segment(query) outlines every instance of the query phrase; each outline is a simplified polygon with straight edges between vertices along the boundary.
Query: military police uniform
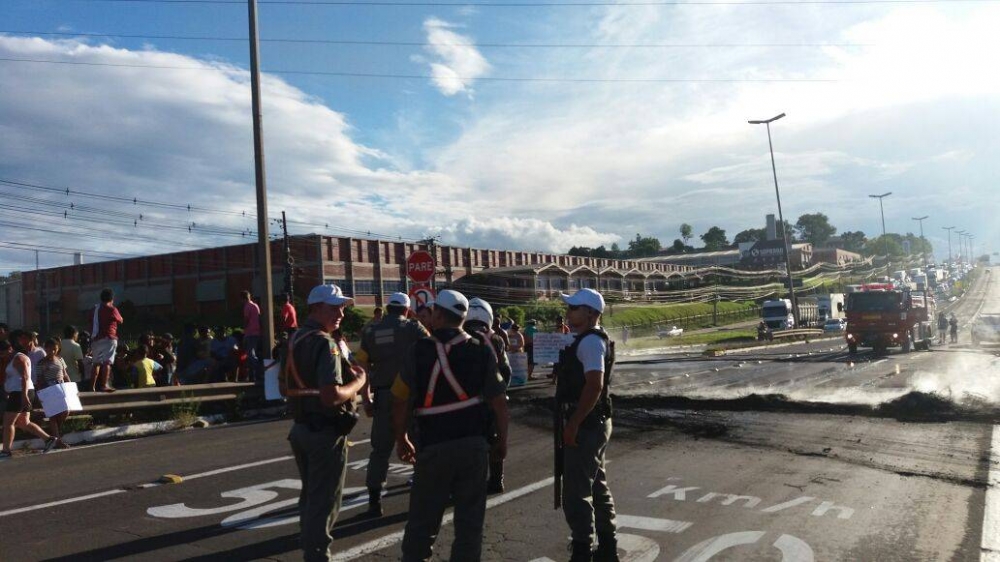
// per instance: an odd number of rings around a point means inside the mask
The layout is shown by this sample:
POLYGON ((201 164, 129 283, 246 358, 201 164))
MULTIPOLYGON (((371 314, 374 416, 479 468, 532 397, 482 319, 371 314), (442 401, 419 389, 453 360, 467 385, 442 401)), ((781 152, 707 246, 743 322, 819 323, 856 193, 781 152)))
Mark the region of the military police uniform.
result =
MULTIPOLYGON (((592 554, 594 560, 617 560, 616 519, 614 501, 607 483, 604 454, 612 432, 612 410, 610 387, 614 360, 614 344, 603 329, 595 326, 577 335, 571 345, 560 353, 557 378, 556 398, 565 420, 569 419, 576 410, 586 384, 586 372, 601 370, 603 381, 602 391, 596 404, 580 424, 576 438, 576 446, 563 446, 563 479, 562 500, 565 518, 571 530, 573 556, 571 560, 591 560, 591 551, 595 530, 598 540, 598 550, 592 554)), ((563 298, 570 306, 588 306, 599 312, 603 311, 603 299, 595 290, 583 289, 571 298, 563 294, 563 298)))
MULTIPOLYGON (((411 347, 417 341, 429 334, 417 321, 386 313, 382 320, 369 326, 362 335, 360 350, 355 356, 369 367, 369 385, 374 395, 374 410, 371 433, 371 452, 367 468, 366 485, 369 491, 370 509, 375 513, 381 513, 381 493, 387 478, 389 463, 395 441, 392 419, 392 405, 391 386, 401 371, 403 361, 411 347)), ((409 299, 405 294, 397 293, 390 297, 389 305, 409 308, 409 299)))
POLYGON ((417 342, 393 391, 396 396, 411 400, 416 427, 416 458, 413 488, 410 495, 409 515, 402 546, 404 562, 429 560, 446 507, 453 502, 455 536, 450 555, 451 562, 478 561, 481 557, 489 451, 487 436, 489 428, 487 411, 491 400, 504 394, 504 384, 498 373, 495 355, 487 345, 458 328, 446 328, 433 331, 432 336, 417 342))
POLYGON ((347 436, 356 418, 352 401, 333 409, 326 407, 320 401, 319 388, 329 385, 343 385, 354 378, 344 366, 343 357, 337 344, 316 320, 308 319, 292 338, 281 362, 288 379, 286 394, 295 421, 288 436, 302 483, 299 501, 302 546, 305 562, 330 560, 331 532, 339 514, 346 474, 347 452, 347 436))

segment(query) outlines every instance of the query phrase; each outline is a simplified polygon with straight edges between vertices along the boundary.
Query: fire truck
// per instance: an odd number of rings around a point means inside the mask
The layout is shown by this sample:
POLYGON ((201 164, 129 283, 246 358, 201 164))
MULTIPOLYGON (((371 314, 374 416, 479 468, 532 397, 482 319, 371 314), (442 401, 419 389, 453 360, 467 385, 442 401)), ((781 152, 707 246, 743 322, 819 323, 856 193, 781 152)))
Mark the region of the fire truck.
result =
POLYGON ((891 282, 861 285, 860 290, 848 294, 845 308, 847 323, 845 336, 850 354, 856 354, 859 346, 872 348, 878 354, 885 353, 889 347, 900 347, 905 354, 914 349, 930 349, 934 336, 935 322, 934 301, 932 295, 927 292, 895 287, 891 282))

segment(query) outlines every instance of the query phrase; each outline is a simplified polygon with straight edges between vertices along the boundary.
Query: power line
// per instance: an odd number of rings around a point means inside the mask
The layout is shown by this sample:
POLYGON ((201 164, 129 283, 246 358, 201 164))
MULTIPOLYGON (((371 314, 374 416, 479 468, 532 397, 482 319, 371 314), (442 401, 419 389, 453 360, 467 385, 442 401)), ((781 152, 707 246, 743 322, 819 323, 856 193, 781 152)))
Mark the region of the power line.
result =
MULTIPOLYGON (((728 6, 751 5, 757 6, 818 5, 914 4, 972 3, 977 4, 995 3, 999 0, 747 0, 743 1, 729 0, 709 0, 691 1, 669 0, 638 0, 619 2, 605 1, 587 2, 412 2, 385 0, 362 2, 340 0, 260 0, 258 4, 302 6, 393 7, 460 7, 493 8, 546 7, 644 6, 707 6, 724 5, 728 6)), ((244 0, 74 0, 79 2, 189 4, 245 5, 244 0)))
MULTIPOLYGON (((497 43, 493 42, 459 43, 371 40, 339 40, 274 38, 261 40, 262 42, 277 43, 376 46, 395 46, 418 47, 433 46, 442 47, 497 48, 555 49, 594 48, 607 48, 612 49, 629 48, 776 48, 875 47, 875 43, 668 43, 652 44, 552 43, 497 43)), ((151 39, 230 42, 245 42, 249 40, 244 37, 228 37, 124 34, 97 33, 47 32, 38 31, 0 30, 1 34, 79 37, 101 37, 131 39, 151 39)))
MULTIPOLYGON (((495 82, 576 83, 835 83, 844 81, 837 79, 792 79, 770 78, 753 79, 743 78, 725 78, 719 79, 709 78, 579 78, 543 77, 503 77, 481 76, 477 77, 456 76, 448 78, 456 80, 470 80, 495 82)), ((12 58, 2 57, 0 61, 7 62, 36 63, 81 66, 156 69, 163 70, 180 70, 217 71, 218 69, 210 67, 159 65, 145 65, 75 61, 12 58)), ((265 69, 265 72, 273 74, 384 79, 409 79, 430 80, 436 78, 430 75, 318 71, 265 69)))

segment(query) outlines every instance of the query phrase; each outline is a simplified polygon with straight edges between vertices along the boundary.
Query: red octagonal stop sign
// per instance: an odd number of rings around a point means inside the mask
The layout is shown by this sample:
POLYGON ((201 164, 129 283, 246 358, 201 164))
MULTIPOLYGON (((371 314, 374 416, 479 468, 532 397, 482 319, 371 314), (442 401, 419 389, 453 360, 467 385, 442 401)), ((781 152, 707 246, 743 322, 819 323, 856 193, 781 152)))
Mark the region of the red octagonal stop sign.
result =
POLYGON ((417 283, 424 283, 430 280, 434 276, 435 268, 435 262, 432 256, 426 251, 422 250, 418 250, 410 254, 406 261, 407 276, 413 281, 417 283))

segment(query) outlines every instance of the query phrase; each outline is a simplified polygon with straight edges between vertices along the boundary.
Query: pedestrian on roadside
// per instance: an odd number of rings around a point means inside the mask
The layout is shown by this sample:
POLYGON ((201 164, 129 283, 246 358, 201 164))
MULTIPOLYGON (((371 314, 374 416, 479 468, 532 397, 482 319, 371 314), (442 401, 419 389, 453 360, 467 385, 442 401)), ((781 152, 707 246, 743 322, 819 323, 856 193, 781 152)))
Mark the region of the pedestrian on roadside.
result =
MULTIPOLYGON (((39 361, 37 379, 38 384, 36 388, 40 390, 67 382, 71 382, 68 373, 67 365, 61 356, 61 348, 59 340, 52 338, 46 340, 42 348, 46 355, 39 361)), ((62 425, 68 416, 69 412, 65 411, 49 417, 50 434, 56 439, 55 447, 62 449, 70 447, 62 441, 62 425)))
POLYGON ((414 463, 414 480, 410 495, 409 512, 402 545, 402 562, 424 561, 431 558, 445 510, 451 503, 454 507, 454 539, 449 558, 455 562, 478 561, 481 557, 490 447, 488 440, 487 408, 493 411, 499 435, 496 448, 499 459, 506 457, 508 412, 503 381, 499 374, 493 349, 461 330, 470 302, 458 291, 443 290, 436 297, 431 320, 432 336, 417 341, 404 364, 403 371, 393 386, 394 404, 394 423, 397 439, 397 453, 404 462, 414 463), (416 433, 410 431, 411 415, 416 423, 416 433))
POLYGON ((501 319, 499 314, 494 317, 492 325, 492 331, 496 334, 502 339, 504 343, 505 351, 510 350, 510 342, 509 335, 506 329, 502 327, 501 319))
POLYGON ((292 295, 286 293, 283 298, 283 304, 280 317, 280 330, 290 335, 293 332, 298 328, 297 313, 293 303, 292 295))
POLYGON ((17 343, 30 360, 32 369, 31 375, 33 385, 38 386, 38 367, 39 363, 45 356, 45 351, 39 344, 39 334, 33 331, 23 330, 18 332, 17 343))
POLYGON ((571 331, 570 327, 567 323, 567 319, 564 317, 560 317, 560 324, 558 328, 558 332, 564 334, 569 334, 571 331))
POLYGON ((123 322, 122 316, 114 304, 114 293, 110 288, 104 288, 100 294, 100 303, 95 306, 92 315, 92 331, 93 337, 91 348, 93 359, 91 391, 101 390, 107 392, 111 392, 115 390, 111 385, 112 366, 115 361, 118 344, 117 329, 123 322))
POLYGON ((571 530, 571 561, 618 561, 614 500, 607 483, 605 453, 612 431, 610 387, 614 358, 614 346, 599 322, 605 306, 603 295, 588 287, 570 295, 560 295, 568 307, 566 319, 575 336, 573 343, 560 354, 556 391, 557 403, 563 405, 562 415, 566 415, 563 436, 563 508, 566 520, 571 530), (592 541, 596 530, 598 549, 592 552, 592 541))
POLYGON ((948 320, 944 312, 940 312, 938 318, 937 324, 938 330, 938 343, 942 345, 946 343, 946 341, 949 324, 948 320))
POLYGON ((534 356, 534 337, 537 332, 537 322, 535 319, 531 319, 526 322, 526 327, 524 331, 525 344, 524 348, 527 355, 528 369, 528 378, 529 380, 533 379, 533 373, 535 365, 534 356))
POLYGON ((525 340, 520 327, 515 321, 511 326, 508 333, 509 349, 511 353, 519 353, 523 352, 525 340))
MULTIPOLYGON (((468 334, 478 338, 484 344, 488 343, 492 348, 495 354, 499 373, 504 383, 505 391, 508 387, 513 374, 502 338, 492 331, 493 310, 490 304, 485 300, 478 298, 471 298, 469 302, 469 309, 463 329, 468 334)), ((504 492, 504 459, 499 456, 497 446, 500 437, 495 417, 490 410, 490 427, 488 435, 491 446, 489 477, 487 492, 491 494, 504 492)))
POLYGON ((67 369, 67 373, 71 382, 82 383, 82 375, 85 371, 84 360, 84 354, 81 346, 78 342, 79 337, 79 333, 76 327, 68 324, 63 331, 63 338, 60 343, 60 354, 66 365, 67 369))
POLYGON ((958 343, 958 323, 957 319, 953 313, 949 319, 950 339, 950 343, 958 343))
POLYGON ((346 306, 353 304, 353 299, 344 296, 340 288, 332 284, 316 286, 307 297, 308 317, 292 337, 281 359, 287 398, 295 421, 288 436, 302 484, 299 500, 300 538, 305 562, 328 561, 332 558, 332 530, 339 516, 347 466, 347 438, 357 419, 353 409, 353 401, 367 381, 364 371, 345 371, 339 346, 330 335, 340 326, 346 306))
POLYGON ((139 345, 132 357, 132 365, 134 376, 132 382, 135 388, 147 388, 156 386, 156 375, 163 370, 163 366, 149 357, 149 348, 145 345, 139 345))
MULTIPOLYGON (((31 363, 23 348, 14 348, 10 342, 0 342, 0 356, 9 358, 5 372, 4 391, 8 394, 3 416, 2 445, 0 452, 0 460, 9 459, 12 455, 12 450, 15 428, 32 434, 44 441, 43 452, 48 452, 56 443, 56 439, 30 420, 30 414, 35 393, 31 375, 31 363)), ((16 342, 18 338, 11 338, 16 342)))
POLYGON ((418 304, 415 311, 416 318, 424 328, 424 329, 429 331, 431 328, 431 319, 434 301, 430 301, 424 304, 418 304))
POLYGON ((387 478, 390 458, 396 441, 392 423, 392 397, 391 388, 400 371, 409 350, 415 342, 430 334, 418 321, 406 318, 406 313, 410 305, 410 299, 405 293, 397 292, 389 297, 386 312, 381 320, 369 325, 362 333, 360 349, 356 355, 358 361, 369 373, 368 382, 362 393, 366 414, 373 418, 371 430, 371 451, 365 480, 369 496, 368 517, 378 517, 382 515, 381 497, 387 478))
POLYGON ((250 291, 245 290, 240 293, 244 302, 243 311, 244 329, 243 348, 247 354, 248 367, 253 381, 259 385, 263 385, 263 374, 260 368, 259 353, 258 349, 261 339, 260 308, 253 300, 250 291))

